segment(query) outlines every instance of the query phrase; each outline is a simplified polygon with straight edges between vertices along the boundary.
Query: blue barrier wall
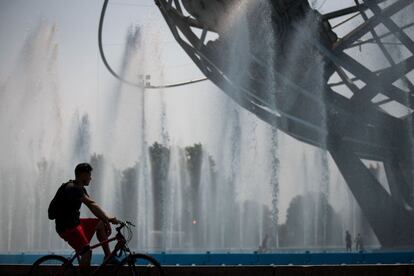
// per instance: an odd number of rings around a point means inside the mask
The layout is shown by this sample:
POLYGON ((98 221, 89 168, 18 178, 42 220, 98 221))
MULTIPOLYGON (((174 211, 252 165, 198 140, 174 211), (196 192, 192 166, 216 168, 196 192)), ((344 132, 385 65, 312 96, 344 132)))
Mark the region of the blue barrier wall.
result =
MULTIPOLYGON (((161 264, 166 265, 259 265, 332 265, 355 264, 410 264, 414 263, 414 252, 396 252, 344 253, 250 253, 210 253, 205 253, 194 254, 176 253, 163 253, 149 254, 156 258, 161 264)), ((48 253, 36 254, 0 254, 0 264, 32 264, 36 259, 48 253)), ((103 255, 94 255, 92 262, 99 265, 102 261, 103 255)))

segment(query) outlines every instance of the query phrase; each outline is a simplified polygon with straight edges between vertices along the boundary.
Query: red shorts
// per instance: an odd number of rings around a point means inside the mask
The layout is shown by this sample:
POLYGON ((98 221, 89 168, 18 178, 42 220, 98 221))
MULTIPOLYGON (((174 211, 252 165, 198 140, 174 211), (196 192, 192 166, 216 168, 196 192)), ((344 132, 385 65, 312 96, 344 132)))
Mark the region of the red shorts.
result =
POLYGON ((96 218, 81 218, 79 225, 73 228, 65 230, 63 233, 59 234, 61 238, 68 242, 69 245, 76 250, 77 254, 78 253, 87 246, 88 246, 92 238, 96 231, 96 227, 100 220, 96 218))

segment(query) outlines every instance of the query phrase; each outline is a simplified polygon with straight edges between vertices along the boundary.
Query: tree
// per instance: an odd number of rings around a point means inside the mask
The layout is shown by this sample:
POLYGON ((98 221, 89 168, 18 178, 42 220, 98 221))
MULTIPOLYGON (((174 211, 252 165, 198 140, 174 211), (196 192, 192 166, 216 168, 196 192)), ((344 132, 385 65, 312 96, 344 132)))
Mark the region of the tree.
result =
POLYGON ((342 226, 339 218, 323 193, 308 193, 304 195, 299 195, 292 199, 292 200, 287 211, 287 218, 285 226, 281 230, 280 234, 281 243, 287 246, 300 247, 314 247, 337 246, 342 244, 342 226))
POLYGON ((155 206, 154 207, 154 230, 162 230, 163 226, 164 216, 164 203, 167 181, 169 168, 170 154, 170 149, 167 147, 156 142, 149 148, 150 156, 151 168, 153 188, 153 197, 155 206))

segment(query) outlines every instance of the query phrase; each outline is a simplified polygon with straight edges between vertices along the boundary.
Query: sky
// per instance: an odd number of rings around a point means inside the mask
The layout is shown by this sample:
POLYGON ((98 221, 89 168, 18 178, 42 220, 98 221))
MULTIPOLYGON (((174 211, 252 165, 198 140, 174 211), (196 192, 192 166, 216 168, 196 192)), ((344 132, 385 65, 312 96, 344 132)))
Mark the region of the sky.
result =
MULTIPOLYGON (((111 80, 112 78, 103 66, 98 53, 97 33, 99 17, 103 1, 99 0, 90 0, 86 1, 76 0, 71 1, 57 0, 0 0, 0 40, 1 44, 0 59, 0 82, 4 81, 12 72, 24 41, 28 34, 40 21, 44 20, 57 26, 57 42, 59 46, 60 78, 61 88, 71 90, 74 95, 80 94, 83 98, 98 93, 110 84, 105 80, 111 80)), ((116 69, 121 60, 124 43, 128 28, 135 25, 144 25, 155 34, 157 46, 161 48, 161 60, 164 66, 164 80, 153 79, 151 84, 166 83, 172 83, 196 79, 203 77, 201 73, 175 42, 162 16, 152 0, 111 0, 105 18, 103 37, 104 48, 110 64, 116 69)), ((188 108, 198 103, 202 104, 207 93, 216 93, 218 89, 209 82, 168 90, 168 94, 173 95, 170 100, 178 102, 189 101, 188 108)), ((314 1, 313 5, 325 12, 336 8, 335 1, 327 0, 314 1)), ((341 1, 342 6, 351 5, 352 0, 341 1)), ((194 119, 201 119, 197 115, 194 119)))
MULTIPOLYGON (((0 53, 0 80, 4 80, 9 73, 19 52, 19 49, 27 34, 41 19, 57 25, 58 31, 58 42, 61 49, 63 64, 62 69, 66 79, 74 80, 91 90, 96 84, 96 78, 94 82, 91 76, 97 76, 97 70, 102 70, 102 64, 99 59, 98 54, 97 34, 99 17, 103 1, 99 0, 90 0, 86 1, 74 0, 69 2, 62 0, 0 0, 0 39, 2 49, 0 53)), ((176 44, 163 18, 152 0, 113 0, 109 2, 103 33, 105 49, 110 60, 115 67, 120 59, 120 55, 128 27, 135 25, 151 25, 154 31, 160 33, 162 37, 161 43, 163 48, 167 48, 166 53, 163 58, 167 71, 186 71, 183 80, 198 78, 201 74, 176 44)), ((337 8, 336 1, 320 0, 313 4, 323 12, 337 8)), ((341 6, 352 5, 352 0, 341 1, 341 6)), ((179 81, 175 75, 171 81, 179 81)))
MULTIPOLYGON (((0 40, 1 44, 0 59, 0 83, 9 77, 14 67, 24 41, 29 32, 42 20, 57 26, 57 43, 59 47, 59 72, 61 89, 67 90, 71 97, 66 99, 68 105, 77 94, 84 99, 94 100, 99 93, 113 82, 113 78, 103 66, 98 53, 97 33, 99 17, 103 2, 99 0, 73 0, 69 2, 62 0, 0 0, 0 40)), ((151 84, 172 83, 197 79, 203 76, 174 40, 162 16, 152 0, 112 0, 108 6, 104 25, 103 38, 104 48, 110 64, 116 70, 121 61, 125 39, 128 29, 132 26, 139 25, 154 33, 154 47, 160 48, 160 59, 163 66, 163 80, 152 79, 151 84)), ((169 90, 165 92, 170 96, 169 101, 177 104, 174 110, 176 122, 184 122, 183 117, 192 118, 196 121, 202 121, 203 117, 199 113, 202 109, 205 98, 213 94, 220 93, 216 87, 209 82, 169 90), (184 101, 188 112, 180 108, 178 104, 184 101)), ((312 1, 312 4, 325 12, 336 8, 335 1, 312 1)), ((177 124, 179 130, 186 132, 185 127, 197 127, 197 122, 191 122, 187 124, 177 124)), ((186 137, 195 141, 200 139, 206 134, 202 131, 200 137, 186 137)), ((352 5, 352 0, 341 1, 341 5, 352 5)), ((91 105, 83 100, 83 109, 88 109, 91 105)), ((155 90, 148 93, 156 93, 155 90)), ((82 104, 78 100, 77 105, 82 104)), ((190 143, 190 140, 182 142, 190 143)))
MULTIPOLYGON (((60 0, 18 1, 0 0, 0 39, 1 43, 0 60, 0 81, 2 82, 10 76, 26 37, 40 21, 45 21, 51 24, 56 24, 57 30, 57 43, 59 47, 59 63, 60 89, 64 90, 63 94, 72 95, 65 99, 67 105, 75 104, 86 110, 96 105, 87 102, 96 100, 97 96, 116 82, 104 67, 98 54, 97 34, 99 17, 103 1, 90 0, 86 1, 75 0, 69 2, 60 0), (75 96, 82 97, 83 101, 74 102, 75 96)), ((110 63, 116 70, 119 66, 121 60, 128 28, 137 25, 145 25, 146 30, 154 32, 156 39, 154 47, 161 48, 161 60, 164 65, 164 80, 151 79, 151 84, 172 83, 196 79, 202 77, 201 73, 175 42, 167 27, 165 22, 157 8, 150 0, 134 1, 128 1, 110 1, 104 25, 103 41, 106 54, 110 63)), ((178 103, 186 102, 186 108, 192 109, 196 114, 191 116, 180 108, 175 108, 174 115, 180 117, 175 121, 184 122, 183 117, 201 119, 199 115, 200 108, 194 106, 202 104, 203 97, 199 97, 195 91, 204 91, 204 93, 219 93, 210 82, 191 86, 168 90, 170 101, 178 103)), ((189 125, 196 128, 198 124, 192 122, 184 126, 182 122, 177 124, 178 131, 186 132, 189 125)), ((192 140, 199 141, 197 137, 187 137, 192 140)), ((188 139, 182 143, 192 143, 188 139)), ((151 91, 147 93, 157 93, 157 91, 151 91)))

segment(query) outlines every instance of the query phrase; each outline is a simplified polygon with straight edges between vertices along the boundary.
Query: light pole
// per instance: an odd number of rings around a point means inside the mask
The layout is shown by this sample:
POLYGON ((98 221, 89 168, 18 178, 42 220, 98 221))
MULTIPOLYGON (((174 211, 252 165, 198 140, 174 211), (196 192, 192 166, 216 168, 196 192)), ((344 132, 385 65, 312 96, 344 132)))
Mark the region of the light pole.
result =
POLYGON ((139 74, 138 76, 138 80, 139 82, 144 88, 147 87, 151 86, 151 84, 150 79, 151 81, 151 75, 149 75, 139 74))

